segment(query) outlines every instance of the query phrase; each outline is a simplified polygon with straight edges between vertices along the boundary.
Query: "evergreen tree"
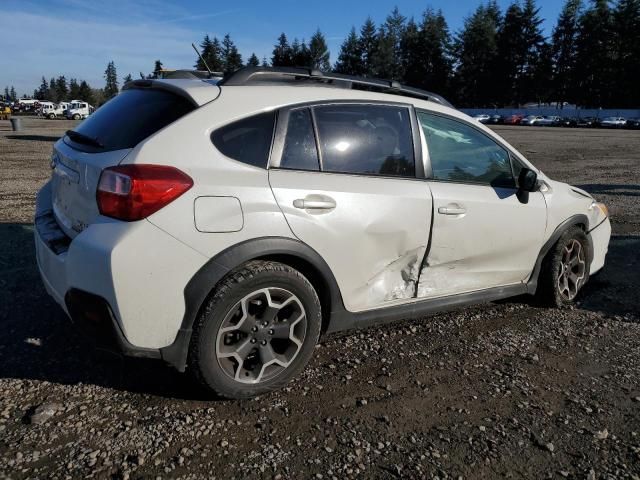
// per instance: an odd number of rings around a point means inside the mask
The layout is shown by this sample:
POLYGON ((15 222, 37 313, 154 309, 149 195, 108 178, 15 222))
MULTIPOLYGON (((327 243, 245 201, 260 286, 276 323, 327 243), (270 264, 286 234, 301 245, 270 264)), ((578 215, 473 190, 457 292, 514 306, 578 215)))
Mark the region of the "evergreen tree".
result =
POLYGON ((160 60, 156 60, 154 64, 154 68, 152 78, 159 78, 161 74, 160 72, 163 70, 163 65, 161 61, 160 60))
POLYGON ((455 43, 456 62, 455 85, 458 96, 457 101, 468 106, 486 106, 495 104, 496 100, 493 86, 496 77, 492 67, 495 65, 497 56, 497 35, 496 10, 490 6, 480 5, 471 16, 465 19, 463 29, 457 36, 455 43))
POLYGON ((380 28, 378 33, 377 44, 374 66, 374 71, 376 75, 380 77, 398 80, 402 79, 403 75, 402 48, 402 41, 404 34, 406 18, 400 14, 398 7, 395 7, 391 14, 386 18, 385 22, 380 28))
POLYGON ((613 14, 614 42, 614 57, 615 64, 613 74, 614 81, 612 102, 614 106, 640 107, 640 0, 620 0, 617 5, 613 14))
POLYGON ((275 46, 272 54, 272 58, 271 62, 274 67, 287 66, 293 66, 292 52, 286 36, 284 32, 278 37, 278 41, 275 46))
MULTIPOLYGON (((212 41, 208 35, 205 35, 203 41, 200 45, 200 53, 209 68, 214 72, 219 72, 223 70, 222 49, 220 42, 215 36, 212 41)), ((198 57, 195 66, 199 70, 206 70, 205 65, 200 57, 198 57)))
POLYGON ((49 85, 45 77, 43 75, 40 87, 38 89, 34 95, 34 99, 35 98, 39 100, 50 100, 50 96, 51 96, 49 88, 49 85))
POLYGON ((104 77, 106 81, 104 92, 105 99, 108 100, 114 97, 118 94, 119 88, 116 68, 114 62, 110 61, 104 73, 104 77))
POLYGON ((72 98, 79 98, 80 93, 79 90, 79 85, 76 79, 72 77, 69 81, 69 89, 68 96, 72 98))
POLYGON ((96 105, 96 101, 92 90, 89 85, 86 81, 82 80, 79 85, 78 98, 83 100, 92 105, 96 105))
POLYGON ((309 67, 319 69, 322 71, 327 72, 331 71, 330 58, 329 50, 324 36, 318 28, 317 30, 312 36, 309 43, 309 54, 310 62, 309 67))
POLYGON ((12 85, 9 92, 9 96, 12 102, 13 100, 14 102, 19 99, 18 98, 15 88, 12 85))
POLYGON ((55 83, 55 94, 56 102, 63 101, 67 99, 69 95, 69 91, 66 78, 63 74, 62 76, 59 76, 55 83))
POLYGON ((262 63, 262 67, 268 67, 270 66, 266 56, 263 56, 262 63))
POLYGON ((335 65, 334 70, 339 73, 353 75, 361 75, 365 73, 363 59, 362 45, 355 28, 353 26, 349 34, 342 44, 338 60, 335 65))
MULTIPOLYGON (((542 33, 541 25, 543 22, 539 15, 540 10, 537 6, 534 0, 525 0, 523 7, 523 17, 524 61, 520 68, 521 89, 516 89, 517 95, 516 97, 521 104, 530 99, 531 94, 535 100, 541 98, 544 94, 539 90, 542 85, 549 85, 550 80, 546 72, 546 65, 539 65, 542 59, 543 51, 548 57, 549 51, 542 33), (545 75, 545 78, 537 78, 538 75, 545 75)), ((549 58, 544 58, 546 63, 549 58)))
POLYGON ((247 61, 247 66, 258 67, 260 64, 260 62, 258 58, 255 53, 252 53, 248 60, 247 61))
POLYGON ((304 38, 301 43, 295 38, 291 48, 292 58, 292 64, 295 66, 306 67, 310 67, 312 64, 311 52, 304 38))
POLYGON ((612 15, 608 0, 592 0, 591 5, 583 14, 580 19, 580 28, 577 41, 576 52, 576 64, 573 89, 580 94, 577 100, 580 105, 591 107, 604 107, 609 105, 612 96, 613 74, 613 55, 614 43, 612 15))
POLYGON ((226 72, 233 72, 237 70, 243 66, 242 58, 236 46, 232 40, 229 34, 226 34, 222 42, 222 49, 223 71, 226 72))
POLYGON ((132 75, 130 73, 123 77, 123 85, 129 82, 133 81, 132 75))
POLYGON ((4 93, 4 97, 5 101, 9 101, 10 99, 10 91, 8 86, 5 86, 4 93))
POLYGON ((403 65, 405 72, 404 81, 410 85, 447 95, 449 91, 452 72, 451 47, 451 39, 447 23, 441 11, 435 12, 431 9, 427 9, 423 15, 422 21, 419 26, 412 20, 408 23, 403 37, 402 48, 403 65))
POLYGON ((371 76, 374 74, 374 60, 376 55, 377 39, 376 25, 369 16, 361 28, 360 33, 359 46, 362 56, 363 74, 371 76))
POLYGON ((49 85, 49 89, 50 95, 49 93, 50 99, 51 101, 56 102, 58 101, 56 95, 56 82, 53 76, 50 80, 49 85))
POLYGON ((555 27, 553 31, 552 38, 553 81, 552 89, 554 99, 561 107, 565 101, 576 102, 576 97, 571 87, 574 82, 573 76, 576 66, 576 54, 578 35, 580 26, 579 21, 583 5, 581 0, 566 0, 555 27))

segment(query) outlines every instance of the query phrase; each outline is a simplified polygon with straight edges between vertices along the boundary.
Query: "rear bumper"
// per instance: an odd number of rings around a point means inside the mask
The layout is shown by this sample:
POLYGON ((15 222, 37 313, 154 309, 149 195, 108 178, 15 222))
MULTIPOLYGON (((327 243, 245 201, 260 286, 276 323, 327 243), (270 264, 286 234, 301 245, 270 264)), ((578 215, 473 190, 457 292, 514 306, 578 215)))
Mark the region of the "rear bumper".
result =
POLYGON ((609 218, 606 218, 605 220, 589 232, 593 246, 593 256, 590 268, 590 274, 594 274, 600 270, 604 265, 611 234, 611 226, 609 218))
POLYGON ((81 329, 91 332, 92 337, 102 346, 129 355, 164 359, 173 364, 171 353, 177 348, 181 353, 185 347, 177 344, 183 336, 180 330, 185 311, 184 291, 187 284, 207 259, 147 221, 131 222, 120 222, 102 217, 71 240, 58 227, 51 209, 51 191, 48 183, 37 195, 35 242, 39 271, 47 291, 81 329), (91 318, 99 318, 98 325, 92 324, 91 318))

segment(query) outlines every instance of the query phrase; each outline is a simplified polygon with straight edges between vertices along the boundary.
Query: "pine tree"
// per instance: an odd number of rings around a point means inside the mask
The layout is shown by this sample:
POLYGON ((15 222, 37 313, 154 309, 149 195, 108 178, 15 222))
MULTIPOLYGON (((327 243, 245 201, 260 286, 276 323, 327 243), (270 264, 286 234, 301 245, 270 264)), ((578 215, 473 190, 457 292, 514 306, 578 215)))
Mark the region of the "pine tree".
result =
POLYGON ((69 91, 66 78, 63 74, 62 76, 59 76, 55 83, 55 92, 56 102, 63 101, 67 99, 69 95, 69 91))
POLYGON ((123 77, 123 85, 129 82, 133 81, 132 75, 130 73, 123 77))
POLYGON ((49 88, 49 85, 45 77, 43 76, 41 81, 41 85, 40 86, 34 95, 34 99, 35 98, 39 100, 50 100, 50 96, 51 96, 49 88))
POLYGON ((361 42, 356 30, 353 26, 349 34, 342 44, 338 60, 335 65, 334 70, 339 73, 353 75, 361 75, 365 73, 363 61, 363 55, 361 42))
POLYGON ((255 53, 252 53, 248 60, 247 61, 247 66, 256 67, 260 66, 260 62, 258 58, 255 53))
POLYGON ((95 105, 95 99, 93 91, 89 85, 86 81, 82 80, 79 85, 78 98, 83 100, 92 105, 95 105))
POLYGON ((301 43, 295 38, 291 47, 292 65, 302 67, 310 67, 312 63, 311 53, 307 44, 304 38, 301 43))
POLYGON ((374 60, 376 55, 377 39, 377 35, 376 26, 372 19, 369 16, 361 28, 360 32, 359 47, 362 55, 363 73, 370 76, 374 75, 374 60))
POLYGON ((10 99, 10 91, 8 86, 5 86, 4 93, 4 97, 5 101, 9 101, 10 99))
MULTIPOLYGON (((206 64, 213 72, 219 72, 223 70, 223 62, 221 56, 221 46, 219 41, 215 36, 213 40, 210 39, 209 35, 205 35, 203 41, 200 45, 200 53, 206 64)), ((199 55, 198 57, 195 66, 199 70, 206 70, 206 67, 199 55)))
POLYGON ((18 97, 14 86, 11 86, 9 93, 9 96, 11 100, 15 102, 16 101, 18 100, 18 97))
POLYGON ((79 90, 79 85, 76 79, 72 77, 69 81, 69 89, 68 96, 72 98, 79 98, 80 93, 79 90))
POLYGON ((221 52, 223 64, 223 72, 233 72, 243 67, 242 58, 236 46, 232 40, 229 34, 226 34, 222 42, 222 50, 221 52))
POLYGON ((274 67, 287 66, 293 66, 292 52, 286 36, 284 32, 278 37, 278 41, 274 47, 271 62, 274 67))
POLYGON ((53 76, 50 80, 49 84, 50 100, 54 102, 58 102, 58 100, 56 96, 56 82, 53 76))
POLYGON ((154 68, 152 78, 159 78, 163 69, 163 64, 160 60, 156 60, 154 64, 154 68))
POLYGON ((310 67, 318 69, 325 72, 331 71, 330 58, 329 50, 324 36, 318 28, 309 41, 309 45, 310 67))
POLYGON ((608 0, 592 0, 591 5, 583 14, 580 19, 580 30, 578 36, 576 50, 576 65, 574 78, 575 82, 572 88, 580 94, 577 100, 580 105, 590 107, 604 107, 609 105, 612 95, 611 87, 613 83, 613 62, 612 53, 614 49, 613 42, 613 29, 612 14, 608 0))
POLYGON ((471 16, 465 19, 463 28, 455 40, 455 49, 457 60, 455 76, 455 85, 459 102, 467 106, 486 106, 495 104, 496 100, 493 86, 496 77, 493 69, 497 56, 497 29, 495 9, 481 4, 471 16))
POLYGON ((614 44, 615 62, 613 74, 614 81, 613 88, 613 106, 631 106, 636 107, 640 106, 640 0, 620 0, 617 5, 613 14, 614 44))
POLYGON ((407 25, 402 42, 402 55, 405 74, 404 81, 410 85, 431 90, 444 95, 448 94, 450 86, 450 79, 452 74, 451 45, 451 39, 446 21, 441 11, 435 12, 431 9, 427 9, 423 15, 422 21, 419 26, 411 19, 407 25))
POLYGON ((553 81, 552 87, 554 100, 561 106, 567 101, 576 102, 576 97, 571 87, 574 82, 573 76, 576 66, 576 55, 578 35, 580 26, 579 21, 583 5, 581 0, 566 0, 555 27, 552 34, 553 81))
POLYGON ((385 78, 398 80, 402 79, 404 72, 402 63, 402 40, 404 33, 406 18, 400 14, 398 7, 395 7, 391 14, 386 18, 385 22, 380 28, 378 33, 376 53, 374 64, 374 71, 376 75, 385 78))
POLYGON ((114 62, 110 61, 105 71, 104 76, 106 82, 104 90, 104 94, 106 101, 114 97, 118 94, 119 88, 116 68, 114 62))
POLYGON ((268 67, 270 66, 266 56, 263 56, 262 62, 261 66, 264 67, 268 67))

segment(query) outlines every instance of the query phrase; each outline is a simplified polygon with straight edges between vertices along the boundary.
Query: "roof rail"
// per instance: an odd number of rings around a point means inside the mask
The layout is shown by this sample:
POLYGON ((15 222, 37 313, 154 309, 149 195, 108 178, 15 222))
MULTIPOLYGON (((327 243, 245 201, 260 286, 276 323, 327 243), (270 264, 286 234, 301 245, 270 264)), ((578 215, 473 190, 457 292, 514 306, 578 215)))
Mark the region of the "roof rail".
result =
POLYGON ((335 73, 325 73, 316 69, 293 67, 244 67, 232 73, 219 82, 219 86, 242 86, 250 84, 279 84, 286 82, 306 81, 321 85, 339 88, 373 90, 432 101, 448 107, 453 107, 448 101, 441 96, 421 89, 406 86, 396 81, 339 74, 335 73))

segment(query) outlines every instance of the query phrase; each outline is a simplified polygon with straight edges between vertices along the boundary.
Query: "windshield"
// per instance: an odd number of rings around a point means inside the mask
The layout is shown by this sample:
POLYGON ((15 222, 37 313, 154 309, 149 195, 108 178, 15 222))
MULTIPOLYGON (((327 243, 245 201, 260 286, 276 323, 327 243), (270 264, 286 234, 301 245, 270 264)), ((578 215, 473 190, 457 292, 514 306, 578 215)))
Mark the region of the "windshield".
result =
MULTIPOLYGON (((166 91, 154 89, 129 89, 122 92, 95 111, 88 119, 79 124, 75 131, 84 137, 95 140, 95 144, 100 144, 100 151, 107 151, 132 148, 146 138, 195 109, 187 99, 166 91)), ((67 139, 73 142, 72 147, 79 149, 86 149, 87 145, 76 141, 68 135, 67 139)))

